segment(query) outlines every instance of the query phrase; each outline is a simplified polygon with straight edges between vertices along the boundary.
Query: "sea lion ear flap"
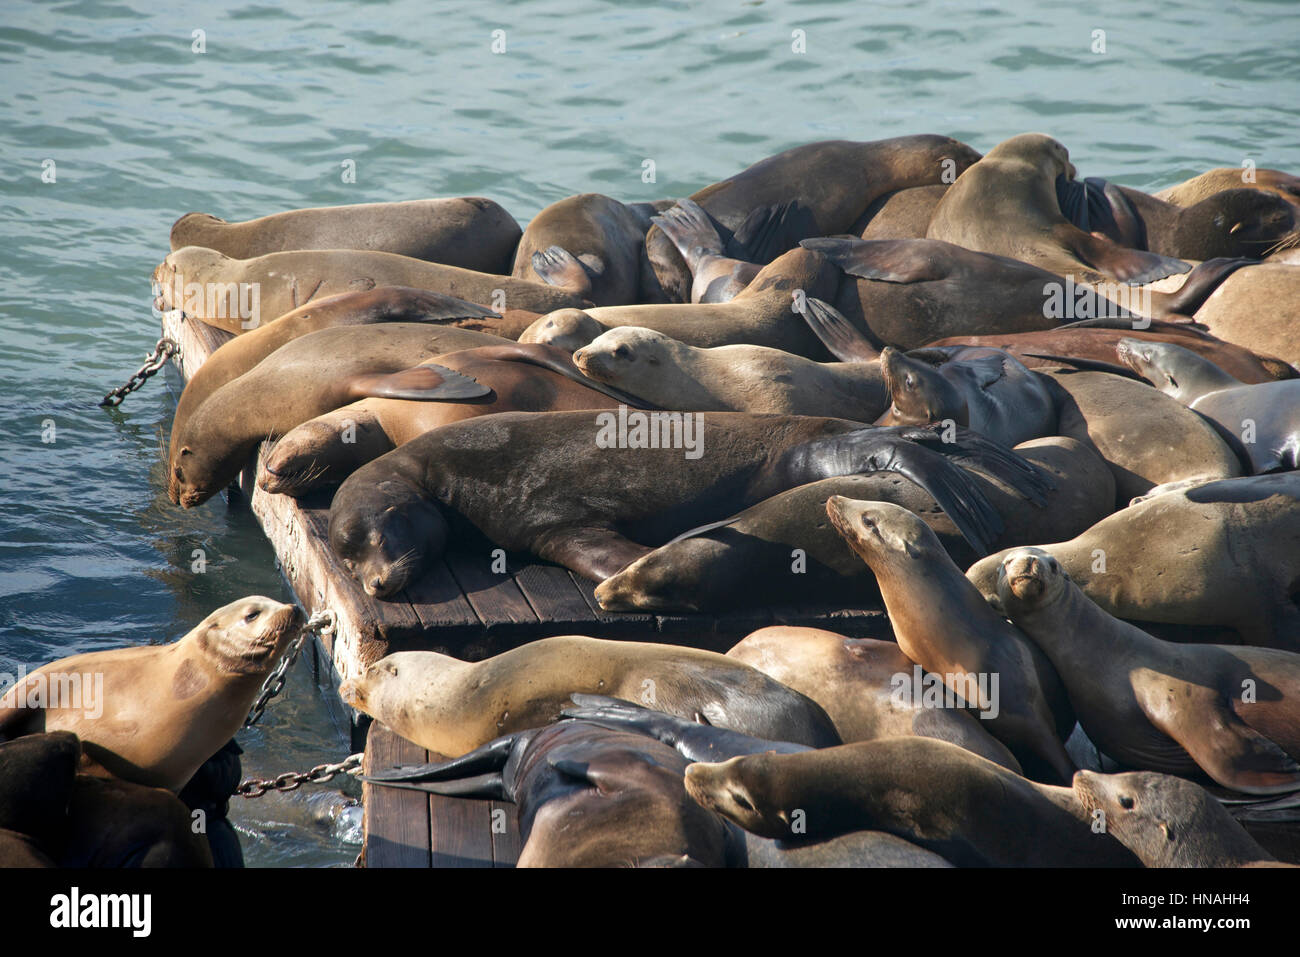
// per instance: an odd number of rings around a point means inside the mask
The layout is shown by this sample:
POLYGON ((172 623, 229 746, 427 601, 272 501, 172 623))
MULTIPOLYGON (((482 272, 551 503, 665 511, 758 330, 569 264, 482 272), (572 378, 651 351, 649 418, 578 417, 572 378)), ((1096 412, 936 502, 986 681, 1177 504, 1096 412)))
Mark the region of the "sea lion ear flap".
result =
POLYGON ((354 378, 349 392, 355 399, 372 397, 426 401, 460 401, 488 396, 493 391, 471 377, 437 364, 427 363, 389 374, 362 375, 354 378))
POLYGON ((809 326, 830 353, 841 362, 852 363, 874 362, 880 358, 880 352, 848 319, 827 303, 819 299, 808 298, 803 316, 809 326))

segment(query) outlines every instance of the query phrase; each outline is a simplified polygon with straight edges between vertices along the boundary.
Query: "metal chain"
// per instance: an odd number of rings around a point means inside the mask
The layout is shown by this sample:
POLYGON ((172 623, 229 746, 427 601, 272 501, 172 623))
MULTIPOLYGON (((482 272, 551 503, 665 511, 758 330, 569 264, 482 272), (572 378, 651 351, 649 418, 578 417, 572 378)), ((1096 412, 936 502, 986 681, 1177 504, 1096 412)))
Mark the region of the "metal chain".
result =
POLYGON ((153 353, 147 356, 144 365, 122 386, 113 389, 98 403, 102 407, 115 407, 121 404, 126 395, 142 387, 145 381, 157 373, 172 355, 179 355, 180 347, 174 340, 165 337, 158 340, 153 353))
POLYGON ((297 659, 300 651, 308 639, 315 635, 324 635, 333 631, 335 627, 335 617, 333 611, 323 610, 313 614, 304 625, 301 633, 290 645, 276 668, 266 679, 244 723, 245 728, 253 726, 260 720, 266 707, 273 698, 280 694, 284 687, 288 670, 297 659))
POLYGON ((356 753, 337 763, 319 765, 304 773, 287 772, 272 779, 246 779, 236 788, 234 795, 246 798, 258 798, 271 790, 285 792, 295 790, 305 783, 326 783, 339 773, 355 774, 360 772, 363 753, 356 753))

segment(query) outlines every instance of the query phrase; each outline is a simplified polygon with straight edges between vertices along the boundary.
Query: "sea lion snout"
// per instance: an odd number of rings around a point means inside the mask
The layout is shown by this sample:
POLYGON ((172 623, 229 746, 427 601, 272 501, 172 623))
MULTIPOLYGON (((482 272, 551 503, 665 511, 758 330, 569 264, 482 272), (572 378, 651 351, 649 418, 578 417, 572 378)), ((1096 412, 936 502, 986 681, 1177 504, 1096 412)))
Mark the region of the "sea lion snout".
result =
POLYGON ((338 694, 343 702, 353 708, 363 711, 365 703, 365 696, 358 679, 351 678, 343 681, 340 685, 338 694))

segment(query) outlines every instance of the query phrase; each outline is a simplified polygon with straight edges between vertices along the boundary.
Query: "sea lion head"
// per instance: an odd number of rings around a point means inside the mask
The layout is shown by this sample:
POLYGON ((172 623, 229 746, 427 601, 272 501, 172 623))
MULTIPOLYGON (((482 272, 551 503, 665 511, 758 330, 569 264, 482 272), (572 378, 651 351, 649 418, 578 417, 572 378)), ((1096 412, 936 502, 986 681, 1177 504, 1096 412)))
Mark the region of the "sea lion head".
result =
POLYGON ((211 447, 188 438, 194 430, 187 426, 184 434, 173 436, 168 465, 167 490, 170 501, 187 509, 196 507, 211 498, 228 485, 235 476, 211 452, 211 447))
POLYGON ((1123 365, 1131 369, 1150 382, 1162 391, 1179 388, 1177 380, 1161 360, 1168 356, 1168 346, 1163 343, 1127 337, 1118 341, 1115 347, 1117 357, 1123 365))
POLYGON ((250 596, 227 605, 208 615, 191 633, 203 651, 221 672, 239 675, 266 674, 273 668, 290 641, 299 631, 303 621, 302 614, 295 605, 281 603, 262 596, 250 596))
POLYGON ((727 560, 725 546, 709 535, 676 540, 649 553, 603 581, 595 590, 595 597, 604 611, 701 611, 701 600, 745 588, 747 569, 727 560))
POLYGON ((875 423, 882 426, 903 425, 922 425, 951 419, 962 426, 969 425, 969 413, 966 402, 958 389, 931 365, 909 357, 893 347, 887 347, 881 352, 880 369, 891 398, 891 406, 875 423))
POLYGON ((1028 610, 1049 605, 1063 593, 1069 579, 1057 559, 1045 550, 1032 547, 1014 549, 1004 557, 998 569, 997 593, 1002 609, 1014 619, 1014 609, 1028 610))
POLYGON ((1053 181, 1060 175, 1072 180, 1076 178, 1078 172, 1070 161, 1067 148, 1054 138, 1042 133, 1027 133, 1015 136, 1003 141, 989 151, 986 158, 1001 160, 1014 160, 1032 165, 1048 180, 1053 181))
POLYGON ((1191 866, 1217 866, 1267 858, 1265 854, 1217 800, 1196 783, 1169 775, 1152 772, 1105 774, 1085 770, 1076 772, 1073 779, 1074 792, 1090 816, 1100 810, 1106 831, 1127 847, 1148 867, 1191 866))
POLYGON ((522 343, 537 343, 555 346, 571 353, 587 345, 604 332, 606 328, 580 309, 568 308, 554 311, 539 318, 521 334, 518 341, 522 343))
POLYGON ((931 529, 914 513, 893 503, 855 500, 836 495, 827 500, 826 509, 832 525, 860 558, 875 570, 899 559, 915 560, 942 552, 942 547, 931 529))
POLYGON ((369 595, 380 598, 390 597, 417 578, 430 560, 443 552, 448 536, 448 527, 436 505, 425 499, 415 487, 393 478, 383 478, 374 482, 376 462, 355 473, 339 487, 330 509, 329 538, 332 549, 369 595))
POLYGON ((720 763, 698 762, 687 765, 684 776, 686 792, 701 806, 730 819, 752 833, 765 837, 777 839, 792 835, 787 813, 766 808, 758 797, 761 783, 769 769, 769 754, 736 757, 720 763))
POLYGON ((588 344, 574 352, 573 361, 589 378, 608 384, 635 386, 641 377, 652 376, 657 380, 661 375, 660 368, 668 362, 674 341, 668 336, 645 328, 626 326, 611 329, 602 333, 588 344))
POLYGON ((449 660, 445 656, 426 652, 400 652, 386 656, 372 664, 359 676, 344 680, 339 687, 340 698, 348 705, 379 720, 399 734, 413 735, 413 720, 426 707, 425 692, 436 691, 438 676, 449 660))
POLYGON ((161 310, 181 309, 190 314, 185 308, 187 300, 192 300, 192 305, 198 306, 201 301, 205 311, 208 292, 204 285, 213 268, 226 262, 230 259, 216 250, 197 245, 188 245, 173 251, 155 268, 152 278, 154 284, 155 304, 161 310))

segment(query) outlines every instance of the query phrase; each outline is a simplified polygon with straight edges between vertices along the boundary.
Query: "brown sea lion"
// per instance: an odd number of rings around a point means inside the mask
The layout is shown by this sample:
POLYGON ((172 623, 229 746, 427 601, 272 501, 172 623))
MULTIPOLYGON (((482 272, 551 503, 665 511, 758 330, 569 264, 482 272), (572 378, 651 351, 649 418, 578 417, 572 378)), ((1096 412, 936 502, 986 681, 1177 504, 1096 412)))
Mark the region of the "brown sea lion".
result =
MULTIPOLYGON (((828 141, 798 146, 755 163, 738 174, 690 195, 706 212, 724 238, 726 255, 765 266, 802 239, 848 232, 877 197, 902 188, 948 182, 980 158, 978 153, 964 144, 944 136, 915 135, 868 142, 828 141)), ((670 239, 656 226, 646 236, 646 250, 661 285, 671 301, 688 302, 692 277, 670 239)))
POLYGON ((1139 857, 1145 867, 1194 867, 1225 868, 1274 859, 1206 790, 1193 782, 1169 775, 1147 772, 1112 774, 1078 771, 1073 782, 1074 791, 1088 812, 1102 812, 1106 830, 1139 857))
POLYGON ((683 199, 674 207, 652 218, 652 222, 670 239, 687 267, 692 278, 689 301, 694 303, 725 302, 735 297, 762 271, 759 264, 727 257, 724 252, 725 242, 703 208, 690 199, 683 199))
POLYGON ((338 692, 345 702, 379 720, 406 739, 441 754, 457 757, 484 745, 500 735, 542 726, 558 720, 572 693, 598 694, 645 702, 654 708, 689 719, 702 716, 712 724, 766 739, 819 747, 840 742, 830 719, 816 703, 746 665, 716 653, 682 646, 564 636, 538 640, 480 662, 470 663, 432 652, 398 652, 373 663, 361 676, 344 681, 338 692))
POLYGON ((927 672, 943 678, 943 683, 966 706, 978 712, 988 731, 1009 747, 1029 776, 1037 780, 1069 782, 1075 769, 1063 745, 1075 721, 1060 680, 1044 654, 992 609, 946 554, 933 532, 917 516, 892 503, 855 501, 833 496, 825 505, 832 524, 875 575, 901 652, 927 672))
MULTIPOLYGON (((687 533, 651 552, 605 580, 595 590, 596 600, 607 610, 718 612, 752 605, 756 594, 767 604, 806 604, 811 601, 867 605, 879 597, 873 572, 848 548, 826 518, 825 503, 833 494, 860 500, 892 502, 914 512, 930 525, 957 566, 965 568, 979 555, 927 492, 901 475, 881 473, 835 477, 804 485, 766 499, 727 520, 687 533)), ((1070 438, 1054 437, 1023 443, 1015 451, 1049 477, 1056 487, 1043 492, 1044 507, 1026 507, 1023 495, 997 478, 969 468, 968 472, 1000 515, 1003 526, 994 547, 1008 547, 1034 538, 1065 539, 1081 533, 1114 510, 1114 481, 1106 464, 1091 448, 1070 438)))
POLYGON ((298 608, 254 595, 215 610, 179 641, 172 644, 122 648, 73 656, 40 667, 0 698, 0 739, 51 731, 73 731, 80 739, 86 754, 114 775, 139 784, 177 791, 241 726, 262 684, 303 622, 298 608))
POLYGON ((740 660, 823 705, 845 744, 885 737, 918 735, 948 741, 1020 774, 1022 769, 1011 752, 964 709, 926 707, 913 687, 920 684, 919 668, 891 641, 847 637, 819 628, 772 626, 751 633, 727 652, 727 656, 740 660))
POLYGON ((189 212, 174 223, 170 237, 172 251, 193 245, 215 250, 233 259, 244 260, 282 251, 344 249, 386 252, 475 271, 500 274, 506 271, 522 231, 511 215, 497 203, 479 196, 297 209, 241 222, 229 222, 205 213, 189 212))
POLYGON ((369 593, 382 598, 401 590, 442 553, 452 532, 447 520, 466 521, 503 549, 530 552, 596 581, 603 580, 671 538, 798 485, 837 475, 894 470, 924 486, 977 548, 984 549, 998 529, 998 515, 951 455, 982 463, 1018 489, 1038 496, 1047 483, 1034 468, 1004 448, 962 429, 951 443, 933 429, 875 429, 841 419, 737 413, 644 413, 614 412, 501 413, 455 423, 430 431, 360 468, 340 485, 331 505, 329 533, 331 548, 369 593))
POLYGON ((1191 260, 1207 260, 1218 257, 1241 257, 1262 258, 1300 224, 1300 207, 1271 192, 1246 188, 1217 192, 1192 205, 1184 207, 1166 202, 1135 189, 1121 188, 1122 194, 1140 225, 1143 248, 1162 255, 1191 260))
MULTIPOLYGON (((1218 481, 1153 497, 1117 512, 1070 541, 1040 545, 1057 559, 1075 584, 1109 614, 1129 620, 1190 625, 1221 625, 1235 629, 1248 644, 1300 649, 1300 608, 1297 603, 1300 568, 1300 473, 1283 473, 1218 481)), ((991 555, 968 568, 967 576, 985 596, 995 595, 998 570, 1006 552, 991 555)))
POLYGON ((1267 169, 1247 169, 1238 168, 1216 168, 1153 194, 1157 199, 1183 207, 1192 206, 1221 191, 1248 188, 1271 192, 1295 204, 1300 204, 1300 178, 1277 170, 1267 169))
POLYGON ((863 217, 866 221, 862 229, 851 228, 850 232, 859 233, 862 240, 915 239, 925 238, 932 215, 948 188, 948 184, 940 183, 897 190, 880 197, 869 206, 863 217))
MULTIPOLYGON (((54 731, 49 733, 34 733, 11 740, 0 740, 0 829, 26 841, 12 840, 0 843, 0 866, 38 866, 60 851, 67 825, 67 811, 76 782, 78 766, 82 755, 81 745, 75 734, 67 731, 54 731)), ((4 726, 0 723, 0 739, 5 736, 4 726)), ((0 715, 9 715, 9 711, 0 711, 0 715)))
POLYGON ((1113 280, 1133 284, 1150 282, 1191 270, 1190 264, 1155 254, 1125 247, 1080 229, 1062 214, 1057 193, 1057 179, 1074 180, 1075 171, 1065 146, 1044 134, 1028 133, 1003 141, 956 179, 937 206, 927 230, 927 237, 955 243, 973 250, 1013 257, 1081 282, 1104 283, 1113 280))
MULTIPOLYGON (((433 366, 417 367, 443 353, 503 343, 499 336, 423 323, 386 323, 369 327, 330 327, 293 339, 248 370, 212 390, 197 404, 187 403, 186 414, 174 422, 170 439, 168 492, 172 501, 188 508, 202 503, 232 482, 263 440, 279 436, 305 421, 363 397, 421 394, 433 399, 441 395, 485 394, 486 388, 466 389, 470 381, 449 369, 440 375, 433 366)), ((243 364, 217 362, 222 376, 243 364)))
POLYGON ((359 250, 307 250, 272 253, 249 259, 232 259, 212 249, 190 246, 171 252, 155 270, 152 278, 165 309, 180 309, 188 316, 237 334, 252 328, 317 299, 384 286, 402 286, 438 292, 496 309, 520 309, 541 313, 563 308, 583 306, 587 301, 586 277, 573 260, 578 286, 562 287, 427 262, 390 253, 359 250))
POLYGON ((1300 367, 1300 338, 1294 333, 1300 322, 1300 269, 1293 265, 1269 262, 1239 270, 1224 281, 1196 312, 1196 321, 1205 325, 1215 337, 1259 353, 1278 357, 1293 366, 1300 367))
POLYGON ((1184 775, 1202 770, 1224 787, 1255 794, 1276 794, 1300 789, 1300 655, 1274 649, 1240 646, 1176 644, 1162 641, 1104 612, 1071 581, 1056 558, 1040 548, 1017 548, 1002 558, 996 590, 1002 611, 1049 656, 1066 687, 1082 728, 1101 751, 1127 767, 1184 775))
POLYGON ((144 786, 105 775, 77 774, 68 809, 68 822, 57 862, 60 867, 91 868, 169 867, 174 868, 207 868, 213 866, 212 854, 205 833, 195 831, 196 821, 191 812, 174 794, 161 788, 144 786))
POLYGON ((458 371, 490 389, 490 394, 460 402, 429 402, 369 397, 316 417, 289 430, 259 460, 257 484, 268 492, 299 495, 326 484, 337 484, 362 465, 428 431, 451 422, 506 411, 544 412, 618 408, 619 404, 636 403, 636 398, 586 379, 566 352, 547 345, 509 343, 460 351, 437 357, 436 367, 458 371))
POLYGON ((958 746, 926 737, 886 738, 801 753, 742 756, 720 763, 694 763, 686 769, 686 789, 696 801, 756 834, 793 841, 814 840, 868 828, 887 831, 938 854, 960 867, 1017 866, 1060 867, 1083 866, 1137 866, 1136 858, 1113 837, 1092 833, 1084 810, 1070 789, 1036 784, 958 746))

